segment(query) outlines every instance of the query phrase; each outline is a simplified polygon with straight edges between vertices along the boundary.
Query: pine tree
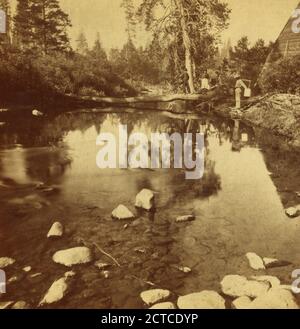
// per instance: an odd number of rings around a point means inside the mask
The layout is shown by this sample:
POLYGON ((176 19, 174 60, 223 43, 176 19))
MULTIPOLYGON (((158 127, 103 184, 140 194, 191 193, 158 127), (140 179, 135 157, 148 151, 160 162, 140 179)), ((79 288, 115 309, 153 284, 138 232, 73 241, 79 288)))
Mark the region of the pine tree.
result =
POLYGON ((68 51, 70 48, 69 40, 67 32, 67 28, 71 26, 71 24, 68 16, 60 7, 58 0, 32 0, 31 11, 33 17, 34 35, 34 40, 37 47, 43 51, 43 53, 48 53, 54 51, 68 51))
POLYGON ((106 63, 108 59, 107 60, 107 55, 105 51, 102 46, 101 42, 100 35, 101 34, 97 33, 96 40, 93 48, 91 54, 95 60, 96 60, 102 63, 106 63))
POLYGON ((32 46, 33 40, 33 25, 31 13, 31 8, 32 0, 17 0, 16 14, 14 18, 14 39, 16 44, 22 49, 28 49, 32 46))
POLYGON ((87 40, 84 33, 82 32, 81 32, 78 37, 76 41, 77 45, 76 50, 79 54, 84 56, 88 54, 89 49, 87 40))

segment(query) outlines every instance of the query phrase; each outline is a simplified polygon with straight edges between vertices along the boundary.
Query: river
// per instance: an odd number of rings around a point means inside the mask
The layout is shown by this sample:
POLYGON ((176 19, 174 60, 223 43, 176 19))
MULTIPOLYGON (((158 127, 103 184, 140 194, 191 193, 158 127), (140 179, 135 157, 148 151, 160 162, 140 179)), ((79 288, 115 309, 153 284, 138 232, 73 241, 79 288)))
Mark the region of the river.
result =
POLYGON ((24 300, 35 308, 53 281, 59 278, 66 272, 66 268, 53 262, 51 257, 56 251, 86 244, 92 248, 94 242, 119 261, 121 267, 115 266, 112 261, 94 248, 95 259, 112 264, 107 278, 92 264, 74 267, 76 278, 71 290, 56 307, 65 308, 129 308, 144 307, 139 295, 144 290, 151 288, 150 281, 157 287, 170 289, 176 296, 209 289, 220 291, 220 282, 226 274, 256 275, 250 267, 245 256, 246 252, 254 252, 263 257, 271 257, 289 261, 292 265, 267 270, 267 274, 276 275, 284 284, 292 284, 291 272, 300 266, 300 219, 289 219, 285 214, 285 208, 300 203, 300 157, 282 141, 267 132, 248 127, 237 121, 228 121, 220 118, 199 116, 188 119, 183 115, 170 116, 156 112, 128 113, 67 113, 52 117, 16 117, 8 119, 6 125, 0 127, 0 257, 7 256, 16 259, 16 264, 7 270, 8 278, 15 277, 8 285, 5 300, 24 300), (189 131, 205 133, 205 174, 201 180, 186 180, 183 169, 99 169, 96 165, 96 156, 99 148, 96 144, 96 139, 100 132, 117 132, 119 124, 126 124, 131 132, 186 132, 188 127, 189 131), (148 188, 155 192, 156 211, 148 213, 134 210, 135 195, 143 188, 148 188), (137 220, 124 222, 111 219, 111 211, 121 203, 137 214, 137 220), (65 229, 64 237, 56 240, 47 239, 47 233, 54 221, 60 221, 65 229), (197 219, 187 223, 175 223, 176 217, 192 213, 197 219), (192 271, 186 274, 177 269, 181 266, 189 267, 192 271), (21 270, 26 266, 31 266, 32 270, 28 274, 21 270))

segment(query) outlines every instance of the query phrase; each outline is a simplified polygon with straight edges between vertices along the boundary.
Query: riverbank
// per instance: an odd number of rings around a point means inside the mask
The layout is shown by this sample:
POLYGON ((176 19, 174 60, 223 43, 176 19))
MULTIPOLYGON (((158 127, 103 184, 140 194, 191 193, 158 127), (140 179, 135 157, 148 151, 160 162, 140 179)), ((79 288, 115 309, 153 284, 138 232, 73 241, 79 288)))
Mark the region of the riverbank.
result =
POLYGON ((252 104, 249 104, 240 111, 230 108, 225 104, 215 107, 214 112, 215 113, 224 117, 238 118, 245 123, 254 126, 270 130, 273 134, 281 136, 285 138, 290 146, 300 149, 300 97, 295 95, 287 94, 274 94, 272 95, 267 95, 252 104))

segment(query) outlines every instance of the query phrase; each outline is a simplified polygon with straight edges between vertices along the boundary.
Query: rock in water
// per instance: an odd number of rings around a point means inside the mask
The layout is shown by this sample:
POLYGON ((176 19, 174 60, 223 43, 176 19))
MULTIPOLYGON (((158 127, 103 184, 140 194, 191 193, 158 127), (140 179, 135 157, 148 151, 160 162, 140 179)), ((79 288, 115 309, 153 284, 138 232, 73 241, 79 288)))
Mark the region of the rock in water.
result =
POLYGON ((112 217, 116 219, 123 220, 133 219, 135 217, 131 211, 126 207, 123 205, 119 205, 118 207, 114 209, 112 213, 112 217))
POLYGON ((252 280, 248 280, 246 277, 238 275, 226 275, 221 282, 221 288, 223 293, 231 297, 240 297, 247 296, 253 298, 255 298, 267 292, 270 288, 270 284, 266 282, 260 282, 252 280))
POLYGON ((158 289, 151 289, 153 290, 148 290, 141 293, 140 296, 143 301, 148 305, 152 305, 163 301, 169 298, 171 294, 172 293, 168 290, 158 289))
POLYGON ((99 261, 96 261, 94 265, 100 270, 104 270, 110 267, 111 266, 110 264, 99 261))
POLYGON ((15 263, 15 259, 7 257, 1 257, 0 260, 0 269, 6 268, 7 267, 15 263))
POLYGON ((151 190, 147 189, 143 189, 140 193, 138 193, 136 197, 135 206, 138 208, 142 208, 148 211, 152 209, 154 205, 154 194, 151 190))
POLYGON ((273 276, 269 276, 267 275, 265 276, 252 276, 251 279, 257 281, 261 282, 265 282, 270 283, 271 287, 276 287, 280 286, 281 282, 280 281, 277 277, 273 276))
POLYGON ((32 111, 32 115, 35 116, 42 116, 45 115, 41 112, 35 109, 32 111))
POLYGON ((291 264, 290 262, 286 261, 282 261, 277 259, 271 258, 263 258, 264 263, 266 268, 270 268, 286 266, 291 264))
POLYGON ((50 229, 47 235, 47 238, 57 237, 61 237, 63 234, 63 225, 59 222, 55 222, 50 229))
POLYGON ((41 306, 47 304, 52 304, 57 302, 61 300, 66 294, 68 289, 67 278, 65 277, 63 277, 54 282, 49 289, 44 297, 39 304, 39 306, 41 306))
POLYGON ((162 303, 156 304, 149 308, 152 309, 162 309, 160 310, 167 309, 176 309, 175 305, 173 303, 169 302, 166 302, 162 303))
POLYGON ((32 267, 31 266, 27 266, 23 268, 23 271, 27 273, 31 271, 32 269, 32 267))
POLYGON ((183 215, 185 216, 181 216, 177 217, 176 222, 180 223, 181 222, 187 222, 195 220, 195 216, 193 215, 183 215))
POLYGON ((29 307, 29 305, 24 301, 19 301, 15 303, 12 307, 12 309, 28 309, 29 307))
POLYGON ((258 297, 250 304, 250 308, 253 309, 299 309, 299 306, 298 306, 294 297, 291 292, 285 289, 277 288, 271 288, 269 291, 264 294, 263 294, 258 297))
POLYGON ((300 211, 298 207, 291 207, 285 210, 287 216, 291 218, 294 218, 299 216, 300 215, 300 211))
POLYGON ((257 254, 253 253, 249 252, 251 253, 247 253, 246 256, 249 262, 250 267, 255 270, 261 270, 265 269, 265 267, 262 259, 257 254))
POLYGON ((7 301, 9 302, 0 302, 0 310, 3 309, 7 309, 15 302, 11 301, 7 301))
POLYGON ((70 267, 74 265, 81 264, 89 263, 93 260, 92 253, 90 249, 86 247, 77 247, 73 248, 59 251, 54 254, 52 260, 56 263, 57 263, 70 267))
POLYGON ((232 303, 232 307, 235 309, 249 309, 252 301, 249 297, 245 296, 235 299, 232 303))
POLYGON ((189 294, 189 295, 179 297, 177 303, 179 309, 225 309, 225 301, 217 292, 213 291, 201 291, 203 292, 189 294))

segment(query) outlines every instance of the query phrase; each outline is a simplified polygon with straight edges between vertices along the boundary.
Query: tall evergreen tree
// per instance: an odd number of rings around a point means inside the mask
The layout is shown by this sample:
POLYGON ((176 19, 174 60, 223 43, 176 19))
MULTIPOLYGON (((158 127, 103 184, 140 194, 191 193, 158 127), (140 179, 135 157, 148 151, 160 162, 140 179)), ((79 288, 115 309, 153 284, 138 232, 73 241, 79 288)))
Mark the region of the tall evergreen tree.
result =
POLYGON ((88 54, 89 48, 87 40, 85 36, 84 32, 80 32, 80 33, 76 41, 77 47, 76 45, 76 50, 80 55, 84 55, 84 56, 88 54))
POLYGON ((17 0, 16 13, 14 17, 14 39, 16 44, 22 49, 28 49, 32 47, 33 41, 33 25, 31 11, 32 0, 17 0))
POLYGON ((34 37, 36 45, 39 48, 45 53, 53 51, 66 51, 70 49, 69 39, 67 32, 67 28, 71 26, 70 20, 68 16, 61 8, 58 0, 32 0, 31 10, 33 18, 34 31, 34 37))
POLYGON ((96 60, 103 63, 106 63, 108 59, 107 60, 107 55, 105 51, 102 46, 101 42, 100 35, 101 34, 97 33, 96 40, 92 50, 91 54, 94 58, 96 60))

